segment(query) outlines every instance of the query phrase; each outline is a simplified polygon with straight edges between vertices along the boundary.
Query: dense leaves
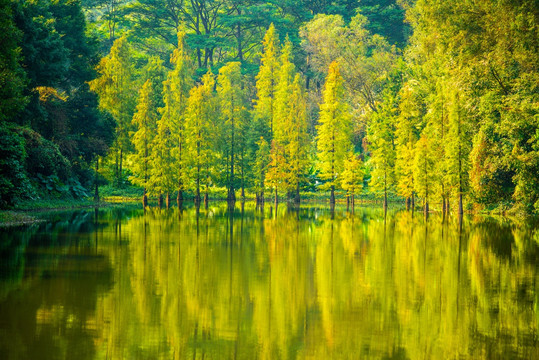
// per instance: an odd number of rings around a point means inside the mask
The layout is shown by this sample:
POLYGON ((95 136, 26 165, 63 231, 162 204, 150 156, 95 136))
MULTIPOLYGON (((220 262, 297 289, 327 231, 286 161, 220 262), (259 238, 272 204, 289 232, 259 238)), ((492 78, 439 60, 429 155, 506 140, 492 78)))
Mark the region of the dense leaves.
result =
MULTIPOLYGON (((488 207, 513 208, 533 212, 539 208, 538 87, 538 14, 534 0, 469 2, 458 0, 434 3, 427 1, 301 1, 215 0, 177 1, 147 0, 87 0, 80 3, 75 0, 1 2, 6 37, 0 62, 2 89, 1 118, 31 128, 48 141, 67 162, 69 176, 58 176, 62 183, 73 176, 88 186, 96 159, 104 156, 100 172, 118 188, 132 182, 144 187, 151 196, 194 196, 198 204, 212 192, 233 201, 241 188, 241 198, 252 195, 262 203, 270 190, 277 202, 280 193, 299 202, 300 190, 331 191, 331 202, 341 194, 353 196, 368 192, 385 199, 400 197, 410 206, 422 205, 426 210, 459 211, 488 207), (104 52, 98 62, 97 48, 104 52)), ((43 161, 24 171, 27 176, 53 176, 43 161)), ((46 147, 35 158, 48 158, 46 147)))

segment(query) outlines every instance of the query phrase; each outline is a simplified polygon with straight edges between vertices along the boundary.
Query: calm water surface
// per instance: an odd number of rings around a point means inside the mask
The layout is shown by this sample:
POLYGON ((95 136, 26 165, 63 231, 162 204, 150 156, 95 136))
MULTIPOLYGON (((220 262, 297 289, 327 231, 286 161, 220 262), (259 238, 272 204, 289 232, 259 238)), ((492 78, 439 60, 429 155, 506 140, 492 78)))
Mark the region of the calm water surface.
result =
POLYGON ((340 208, 333 213, 322 207, 306 206, 295 212, 281 205, 276 212, 267 205, 262 213, 249 204, 228 212, 226 205, 215 204, 207 210, 140 210, 136 208, 113 208, 51 215, 47 222, 26 228, 0 230, 0 359, 248 359, 454 359, 459 358, 488 359, 539 359, 538 331, 539 317, 538 275, 539 229, 534 224, 501 218, 465 217, 460 227, 457 219, 433 215, 427 220, 419 213, 392 210, 385 218, 381 209, 358 208, 353 215, 340 208))

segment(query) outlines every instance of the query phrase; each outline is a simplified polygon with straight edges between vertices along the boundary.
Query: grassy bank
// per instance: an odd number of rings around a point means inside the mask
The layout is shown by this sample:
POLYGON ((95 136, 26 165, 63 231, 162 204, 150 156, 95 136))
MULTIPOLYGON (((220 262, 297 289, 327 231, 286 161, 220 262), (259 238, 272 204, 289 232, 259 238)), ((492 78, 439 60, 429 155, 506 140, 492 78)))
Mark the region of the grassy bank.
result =
POLYGON ((61 211, 95 207, 96 206, 108 206, 111 204, 105 201, 97 202, 90 199, 38 199, 40 200, 27 201, 23 201, 16 204, 16 205, 9 209, 0 210, 0 227, 4 227, 26 225, 42 222, 41 215, 53 211, 61 211))

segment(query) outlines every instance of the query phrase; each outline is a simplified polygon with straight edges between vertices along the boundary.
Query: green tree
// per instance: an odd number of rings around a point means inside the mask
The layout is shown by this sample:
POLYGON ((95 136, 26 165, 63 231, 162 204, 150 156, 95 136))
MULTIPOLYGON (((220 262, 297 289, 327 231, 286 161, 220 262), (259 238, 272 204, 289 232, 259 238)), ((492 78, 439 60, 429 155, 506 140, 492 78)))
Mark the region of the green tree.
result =
POLYGON ((395 122, 397 118, 396 98, 388 92, 382 103, 378 107, 378 112, 372 114, 369 125, 367 138, 368 142, 368 149, 370 153, 369 165, 371 166, 371 178, 369 186, 375 192, 382 191, 384 195, 384 208, 387 208, 387 194, 389 190, 392 190, 395 184, 395 163, 396 159, 395 144, 395 122))
POLYGON ((229 161, 228 184, 228 193, 227 198, 230 203, 236 201, 235 188, 235 164, 237 160, 237 156, 240 134, 238 130, 244 128, 247 118, 245 103, 245 91, 242 83, 241 64, 238 62, 230 62, 219 70, 217 91, 219 98, 222 119, 223 135, 226 139, 227 148, 226 150, 229 161))
MULTIPOLYGON (((151 151, 154 140, 156 136, 158 115, 157 108, 153 102, 154 96, 152 81, 149 78, 144 84, 140 91, 135 114, 133 117, 133 125, 137 128, 133 135, 132 140, 135 150, 131 158, 131 166, 133 173, 132 182, 144 188, 143 201, 144 208, 147 206, 147 196, 150 177, 154 167, 159 165, 152 162, 151 151)), ((151 189, 151 193, 154 193, 155 189, 151 189)))
POLYGON ((0 0, 0 27, 2 30, 2 40, 0 43, 0 73, 0 121, 4 121, 13 120, 14 115, 23 109, 27 101, 23 94, 26 83, 26 75, 20 63, 22 59, 21 54, 21 49, 18 44, 22 36, 21 32, 15 25, 13 18, 12 6, 10 0, 0 0))
POLYGON ((300 185, 305 175, 309 160, 308 158, 310 145, 307 130, 307 103, 304 82, 300 75, 296 74, 293 82, 291 86, 289 113, 289 120, 287 124, 287 131, 288 139, 285 150, 288 158, 287 166, 288 174, 287 179, 288 191, 295 192, 295 201, 298 205, 300 201, 300 185))
POLYGON ((415 206, 415 198, 414 194, 415 184, 414 172, 415 148, 415 144, 418 139, 420 117, 419 102, 417 92, 411 83, 407 83, 401 91, 401 97, 399 105, 400 114, 397 119, 395 138, 396 154, 395 169, 397 180, 397 190, 400 195, 406 198, 406 202, 413 207, 415 206))
POLYGON ((302 45, 307 54, 309 66, 314 72, 315 79, 319 81, 332 61, 338 61, 342 67, 341 71, 347 91, 347 96, 354 98, 361 108, 366 107, 373 111, 377 110, 377 103, 380 99, 388 74, 391 70, 396 59, 395 49, 390 46, 384 38, 378 35, 373 35, 366 29, 367 19, 361 14, 354 16, 348 25, 340 15, 331 15, 319 14, 301 28, 300 33, 303 40, 302 45))
POLYGON ((116 153, 117 164, 115 178, 118 184, 123 176, 123 158, 130 145, 129 134, 132 128, 132 120, 135 108, 136 94, 134 83, 133 70, 130 46, 125 37, 121 37, 114 42, 110 52, 106 57, 102 58, 97 67, 99 77, 89 83, 91 90, 98 94, 99 98, 99 107, 110 114, 116 122, 116 138, 112 148, 116 153))
POLYGON ((274 119, 272 127, 272 138, 271 159, 268 172, 268 178, 271 182, 275 190, 275 201, 278 202, 278 191, 279 187, 283 187, 290 193, 290 183, 291 159, 288 151, 294 125, 296 113, 295 108, 299 108, 301 104, 296 104, 292 102, 293 84, 295 72, 295 68, 291 60, 292 44, 287 36, 282 50, 278 65, 276 90, 275 91, 275 98, 272 104, 272 115, 274 119))
POLYGON ((277 88, 279 67, 279 39, 274 25, 272 23, 264 36, 263 45, 263 51, 261 61, 260 71, 256 77, 256 81, 257 99, 255 100, 254 113, 255 121, 260 122, 261 136, 266 136, 268 141, 271 141, 273 135, 275 104, 275 100, 277 88), (266 131, 269 127, 269 134, 266 134, 266 131))
POLYGON ((185 33, 179 30, 178 35, 178 46, 174 51, 171 57, 171 62, 173 69, 167 74, 167 85, 170 89, 170 97, 167 98, 168 102, 165 102, 165 108, 170 109, 166 113, 168 117, 166 121, 170 123, 168 126, 176 140, 176 148, 171 152, 175 155, 176 171, 175 177, 178 183, 178 202, 183 201, 183 191, 185 191, 187 159, 184 153, 186 140, 184 132, 186 111, 189 91, 193 85, 193 67, 185 45, 185 33))
POLYGON ((355 202, 355 194, 362 189, 363 185, 364 172, 363 169, 363 163, 358 155, 357 155, 352 152, 350 152, 348 156, 344 162, 343 171, 341 179, 341 188, 347 192, 347 203, 352 205, 352 208, 354 208, 355 202))
POLYGON ((161 116, 157 123, 157 134, 154 140, 152 151, 152 162, 159 165, 152 169, 150 180, 151 186, 155 188, 157 192, 165 194, 167 209, 170 205, 170 195, 177 187, 178 182, 177 175, 175 151, 178 146, 178 141, 177 134, 173 133, 175 128, 173 118, 172 100, 173 96, 170 85, 170 81, 166 80, 163 84, 163 94, 162 92, 164 106, 158 109, 161 116))
POLYGON ((470 154, 470 145, 472 141, 469 120, 462 102, 462 95, 453 89, 449 115, 447 149, 447 159, 448 163, 447 168, 449 176, 449 183, 457 197, 459 214, 463 214, 463 197, 467 192, 469 184, 470 154))
POLYGON ((213 158, 214 144, 212 135, 217 124, 216 118, 217 106, 214 91, 215 82, 213 74, 209 71, 202 79, 202 83, 195 87, 190 91, 187 110, 185 132, 186 132, 188 157, 193 168, 191 178, 194 178, 195 188, 195 204, 199 205, 201 200, 200 190, 201 184, 205 186, 205 199, 206 205, 208 200, 208 192, 210 175, 209 172, 213 158))
POLYGON ((166 96, 164 87, 166 72, 161 59, 155 56, 148 59, 146 66, 142 70, 142 77, 151 81, 151 98, 149 102, 152 108, 151 112, 155 119, 152 124, 153 132, 149 154, 152 164, 146 186, 150 189, 150 193, 157 195, 160 208, 162 206, 163 196, 165 193, 168 206, 170 203, 170 189, 169 184, 170 178, 167 167, 171 164, 164 164, 165 161, 171 161, 170 154, 172 149, 170 146, 170 137, 168 123, 161 121, 163 119, 158 115, 164 108, 164 97, 166 96))
POLYGON ((257 148, 255 156, 254 166, 253 173, 255 180, 255 188, 257 201, 257 205, 264 203, 264 192, 266 173, 271 159, 270 156, 270 146, 264 137, 260 137, 259 141, 257 143, 257 148))
POLYGON ((317 128, 318 132, 317 139, 318 156, 320 163, 320 178, 326 181, 324 187, 331 190, 330 204, 335 205, 335 188, 340 185, 339 177, 342 173, 344 160, 352 147, 351 140, 351 119, 345 99, 343 80, 340 74, 339 65, 336 61, 330 64, 323 93, 323 102, 321 106, 319 124, 317 128))
POLYGON ((275 139, 272 142, 270 151, 269 156, 269 162, 266 173, 265 180, 266 185, 274 189, 274 202, 276 207, 278 203, 278 195, 279 189, 283 188, 286 184, 286 181, 288 174, 284 165, 286 162, 285 154, 285 150, 283 144, 275 139))
POLYGON ((432 190, 442 198, 442 212, 449 212, 449 201, 451 189, 448 179, 449 177, 448 173, 447 144, 449 129, 448 121, 449 117, 448 112, 447 85, 444 80, 444 77, 440 76, 436 82, 427 99, 429 108, 426 115, 427 126, 432 128, 431 132, 432 134, 431 144, 433 153, 436 153, 437 158, 434 164, 434 176, 436 180, 436 187, 432 190))
POLYGON ((422 198, 425 215, 429 212, 429 200, 434 188, 434 157, 431 138, 428 134, 424 134, 428 131, 424 131, 420 138, 415 144, 414 153, 415 154, 413 171, 414 183, 414 191, 422 198))

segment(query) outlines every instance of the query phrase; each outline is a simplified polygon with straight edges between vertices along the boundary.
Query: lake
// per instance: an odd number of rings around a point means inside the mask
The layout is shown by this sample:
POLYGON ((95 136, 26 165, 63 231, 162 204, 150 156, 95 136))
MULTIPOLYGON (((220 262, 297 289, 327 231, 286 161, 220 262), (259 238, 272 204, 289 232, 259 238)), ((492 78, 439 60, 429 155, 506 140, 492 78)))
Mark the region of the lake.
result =
POLYGON ((226 204, 210 203, 209 209, 142 209, 132 206, 49 214, 43 223, 27 227, 0 230, 0 359, 456 359, 538 359, 539 294, 537 290, 539 255, 539 227, 532 222, 500 217, 465 216, 461 223, 456 217, 431 214, 427 220, 420 211, 390 210, 385 216, 382 208, 357 207, 352 215, 340 206, 332 213, 325 205, 305 204, 297 211, 282 205, 257 210, 250 202, 229 211, 226 204))

